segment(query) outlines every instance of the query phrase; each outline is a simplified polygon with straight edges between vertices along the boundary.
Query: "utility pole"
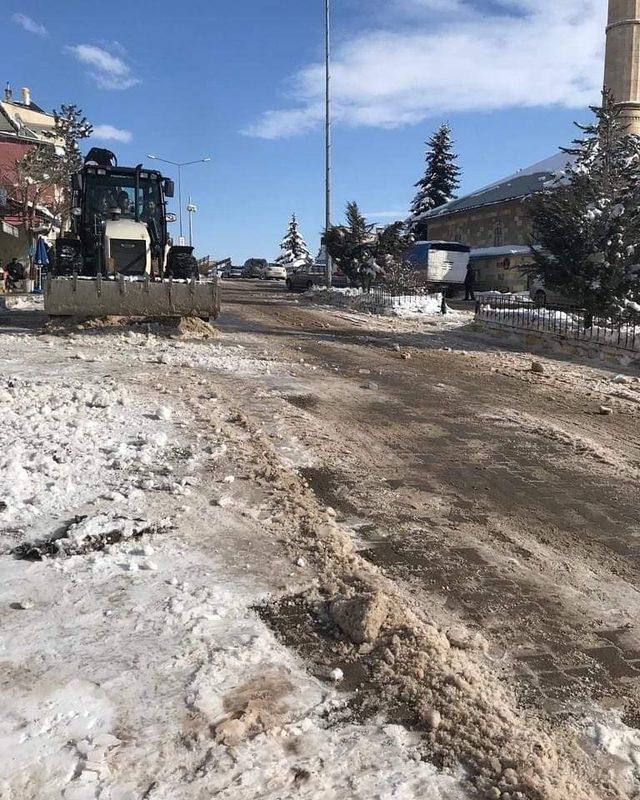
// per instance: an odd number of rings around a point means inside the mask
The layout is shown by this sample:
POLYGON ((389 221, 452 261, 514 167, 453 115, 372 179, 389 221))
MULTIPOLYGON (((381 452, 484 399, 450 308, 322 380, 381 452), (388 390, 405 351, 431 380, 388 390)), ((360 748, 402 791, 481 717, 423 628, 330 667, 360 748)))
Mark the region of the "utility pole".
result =
POLYGON ((178 192, 179 214, 179 245, 182 246, 184 245, 183 229, 182 208, 181 176, 182 164, 177 164, 178 170, 178 192))
POLYGON ((193 247, 193 216, 197 211, 197 206, 192 203, 191 197, 190 197, 186 208, 189 215, 189 246, 193 247))
POLYGON ((331 226, 332 176, 332 163, 331 152, 332 146, 331 125, 331 31, 330 0, 325 0, 325 206, 325 244, 326 266, 326 284, 329 289, 332 285, 332 260, 327 247, 327 235, 331 226))

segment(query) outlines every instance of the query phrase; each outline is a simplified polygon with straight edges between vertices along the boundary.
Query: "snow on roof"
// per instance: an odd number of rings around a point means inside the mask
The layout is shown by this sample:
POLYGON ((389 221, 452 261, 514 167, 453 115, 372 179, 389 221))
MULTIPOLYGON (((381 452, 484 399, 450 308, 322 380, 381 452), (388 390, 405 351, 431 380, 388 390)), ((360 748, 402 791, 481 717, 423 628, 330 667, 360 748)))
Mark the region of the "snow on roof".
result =
POLYGON ((475 248, 470 251, 470 258, 475 259, 517 255, 526 254, 530 254, 531 250, 529 246, 517 245, 507 245, 498 247, 475 248))
POLYGON ((43 111, 36 104, 27 105, 13 101, 0 101, 0 114, 7 122, 16 135, 22 138, 37 140, 43 142, 51 143, 51 139, 46 135, 55 129, 55 116, 43 111))
POLYGON ((423 215, 420 219, 434 219, 450 214, 512 199, 516 199, 528 196, 539 190, 552 176, 561 171, 569 164, 574 163, 575 157, 565 153, 561 152, 505 178, 446 204, 423 215))

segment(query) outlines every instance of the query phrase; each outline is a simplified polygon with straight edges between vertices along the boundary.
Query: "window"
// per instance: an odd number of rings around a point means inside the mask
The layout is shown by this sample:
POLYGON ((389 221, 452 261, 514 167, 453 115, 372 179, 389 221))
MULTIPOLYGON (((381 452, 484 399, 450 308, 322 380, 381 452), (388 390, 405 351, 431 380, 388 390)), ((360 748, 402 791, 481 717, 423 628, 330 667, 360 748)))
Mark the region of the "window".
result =
POLYGON ((503 246, 504 242, 504 232, 503 227, 501 222, 497 222, 495 226, 494 231, 494 246, 499 247, 503 246))
POLYGON ((419 244, 413 246, 409 252, 408 257, 409 261, 415 269, 423 268, 427 265, 430 247, 428 244, 419 244))

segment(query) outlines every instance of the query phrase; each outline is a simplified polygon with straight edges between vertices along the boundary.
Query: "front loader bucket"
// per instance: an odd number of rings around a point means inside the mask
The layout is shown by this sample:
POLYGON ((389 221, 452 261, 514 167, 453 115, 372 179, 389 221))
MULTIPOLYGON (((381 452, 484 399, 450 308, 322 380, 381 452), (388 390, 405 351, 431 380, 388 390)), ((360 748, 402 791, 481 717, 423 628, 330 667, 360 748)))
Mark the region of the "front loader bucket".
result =
POLYGON ((121 278, 115 280, 74 276, 49 278, 45 283, 44 298, 45 312, 51 316, 77 316, 89 318, 106 316, 183 317, 217 318, 220 308, 218 280, 197 281, 153 281, 146 279, 135 281, 126 281, 121 278))

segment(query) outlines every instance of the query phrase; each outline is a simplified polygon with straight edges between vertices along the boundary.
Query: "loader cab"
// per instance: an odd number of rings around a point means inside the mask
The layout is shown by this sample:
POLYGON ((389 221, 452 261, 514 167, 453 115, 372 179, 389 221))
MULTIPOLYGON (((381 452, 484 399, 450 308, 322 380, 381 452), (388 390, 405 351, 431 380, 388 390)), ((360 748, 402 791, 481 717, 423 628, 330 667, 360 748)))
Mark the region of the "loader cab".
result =
POLYGON ((171 189, 158 171, 91 163, 86 165, 73 177, 72 185, 74 210, 73 221, 73 232, 80 241, 83 255, 83 274, 88 275, 109 274, 142 275, 150 273, 155 259, 158 272, 162 267, 167 240, 165 201, 165 187, 169 196, 171 189))

